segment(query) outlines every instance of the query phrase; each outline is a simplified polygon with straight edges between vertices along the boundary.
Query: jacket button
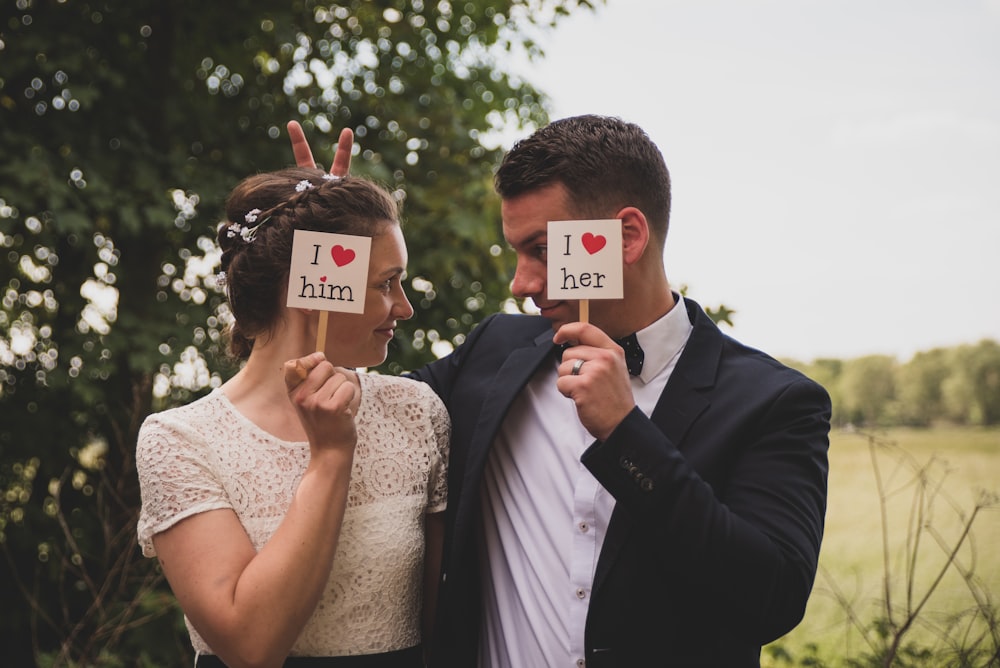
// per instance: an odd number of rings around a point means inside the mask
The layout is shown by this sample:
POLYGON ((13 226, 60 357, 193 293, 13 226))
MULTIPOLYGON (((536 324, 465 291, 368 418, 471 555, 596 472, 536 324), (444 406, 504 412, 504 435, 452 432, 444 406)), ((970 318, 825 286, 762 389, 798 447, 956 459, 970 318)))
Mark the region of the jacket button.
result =
POLYGON ((654 487, 654 483, 651 478, 645 477, 640 482, 640 488, 644 491, 648 492, 652 491, 654 487))

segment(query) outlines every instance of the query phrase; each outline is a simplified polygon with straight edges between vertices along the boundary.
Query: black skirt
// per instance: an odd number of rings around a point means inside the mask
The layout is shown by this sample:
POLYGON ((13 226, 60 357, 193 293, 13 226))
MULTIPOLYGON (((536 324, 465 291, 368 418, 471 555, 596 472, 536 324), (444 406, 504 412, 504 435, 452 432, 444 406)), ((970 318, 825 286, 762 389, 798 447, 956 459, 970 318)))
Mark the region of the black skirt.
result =
MULTIPOLYGON (((417 646, 402 650, 375 654, 329 657, 289 657, 283 664, 284 668, 424 668, 422 646, 417 646)), ((226 664, 215 655, 201 654, 195 664, 196 668, 226 668, 226 664)))

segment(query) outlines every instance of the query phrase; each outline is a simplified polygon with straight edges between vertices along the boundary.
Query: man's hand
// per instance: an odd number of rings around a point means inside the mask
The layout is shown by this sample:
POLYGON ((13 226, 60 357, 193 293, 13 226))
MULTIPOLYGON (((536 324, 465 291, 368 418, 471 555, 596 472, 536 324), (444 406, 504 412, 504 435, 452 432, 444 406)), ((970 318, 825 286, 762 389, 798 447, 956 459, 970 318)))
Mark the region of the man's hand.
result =
POLYGON ((614 430, 636 405, 632 394, 630 377, 626 367, 624 352, 621 347, 597 327, 586 323, 574 322, 560 327, 553 339, 558 344, 573 342, 573 346, 566 349, 558 369, 557 389, 565 396, 574 401, 582 424, 594 437, 602 441, 606 440, 614 430))
MULTIPOLYGON (((287 123, 287 129, 296 164, 301 167, 316 167, 310 148, 301 125, 294 120, 287 123)), ((346 176, 349 172, 353 142, 353 132, 348 128, 344 128, 339 135, 338 144, 330 170, 330 173, 336 176, 346 176)))

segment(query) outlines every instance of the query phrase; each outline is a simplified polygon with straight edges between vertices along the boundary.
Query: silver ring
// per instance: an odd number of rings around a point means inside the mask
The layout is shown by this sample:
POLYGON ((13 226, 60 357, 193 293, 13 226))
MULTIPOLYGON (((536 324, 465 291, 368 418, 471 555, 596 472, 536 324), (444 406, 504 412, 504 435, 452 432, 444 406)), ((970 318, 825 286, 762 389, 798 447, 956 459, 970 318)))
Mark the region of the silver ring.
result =
POLYGON ((575 360, 571 370, 571 375, 579 375, 581 369, 585 361, 586 360, 580 359, 575 360))

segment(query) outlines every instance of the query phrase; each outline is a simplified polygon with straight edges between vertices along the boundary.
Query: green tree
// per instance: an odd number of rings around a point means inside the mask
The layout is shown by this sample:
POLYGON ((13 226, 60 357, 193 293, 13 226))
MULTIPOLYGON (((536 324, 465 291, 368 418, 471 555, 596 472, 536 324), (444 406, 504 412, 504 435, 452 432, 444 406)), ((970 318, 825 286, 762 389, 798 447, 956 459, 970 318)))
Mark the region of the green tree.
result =
POLYGON ((945 381, 952 372, 949 350, 941 348, 936 348, 925 352, 919 352, 907 363, 899 367, 896 385, 900 419, 902 424, 925 427, 944 417, 944 405, 942 389, 945 381))
POLYGON ((953 421, 961 424, 980 425, 994 425, 1000 423, 1000 343, 990 340, 984 340, 977 344, 960 346, 950 351, 951 373, 943 384, 942 391, 946 414, 953 421))
POLYGON ((2 305, 0 309, 0 551, 0 627, 7 660, 13 664, 52 663, 172 665, 187 653, 187 641, 154 563, 138 555, 133 531, 139 502, 132 456, 137 428, 149 411, 203 392, 232 370, 220 353, 228 315, 214 281, 217 252, 213 239, 225 194, 244 175, 291 163, 283 121, 301 119, 320 158, 332 155, 330 138, 346 125, 357 135, 355 171, 374 176, 407 196, 405 222, 418 315, 397 342, 388 371, 395 372, 430 359, 432 344, 453 345, 485 314, 508 307, 510 263, 502 249, 497 202, 491 195, 491 174, 500 152, 489 136, 503 126, 529 129, 548 120, 542 95, 512 75, 504 61, 516 49, 538 56, 534 30, 592 2, 581 0, 497 0, 463 3, 387 0, 325 4, 309 0, 210 3, 133 1, 118 3, 14 1, 0 7, 0 151, 0 228, 2 305))
POLYGON ((884 355, 870 355, 849 360, 844 364, 837 392, 841 398, 841 418, 856 425, 875 426, 883 426, 891 416, 889 410, 895 398, 895 387, 894 378, 897 365, 895 358, 884 355))

